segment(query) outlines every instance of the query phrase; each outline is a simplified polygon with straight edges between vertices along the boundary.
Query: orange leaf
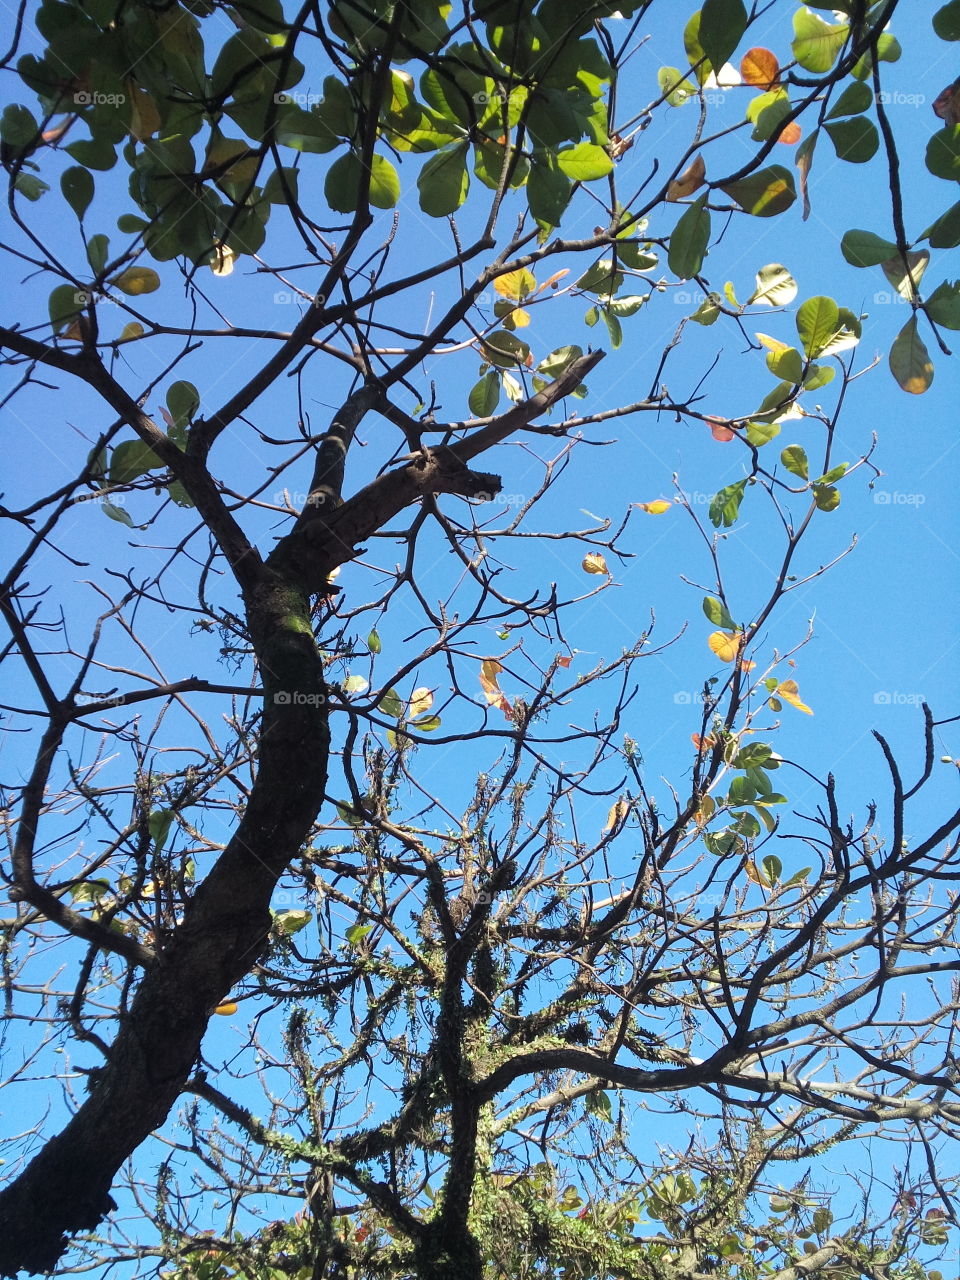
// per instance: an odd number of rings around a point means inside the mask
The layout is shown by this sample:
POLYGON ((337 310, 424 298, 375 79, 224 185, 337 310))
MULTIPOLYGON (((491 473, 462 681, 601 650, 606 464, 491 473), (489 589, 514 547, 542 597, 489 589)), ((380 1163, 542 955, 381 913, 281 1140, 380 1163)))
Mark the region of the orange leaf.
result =
POLYGON ((708 638, 708 645, 712 652, 723 662, 733 662, 739 655, 742 639, 742 633, 721 631, 712 632, 708 638))
POLYGON ((814 715, 812 709, 800 700, 798 686, 795 680, 790 679, 779 684, 774 695, 785 701, 798 710, 809 715, 814 715))
POLYGON ((675 179, 669 183, 666 197, 668 201, 676 201, 692 194, 702 186, 705 180, 705 162, 699 152, 690 165, 675 179))
POLYGON ((778 83, 780 67, 776 56, 769 50, 763 47, 754 47, 747 51, 740 62, 740 71, 743 81, 748 85, 766 90, 771 89, 778 83))
POLYGON ((229 1016, 237 1012, 238 1006, 236 1001, 226 1001, 217 1006, 214 1011, 215 1015, 229 1016))
POLYGON ((802 136, 802 131, 800 125, 795 121, 791 121, 783 128, 778 137, 778 142, 790 145, 795 145, 799 141, 802 136))
POLYGON ((748 672, 756 668, 756 663, 743 658, 741 658, 738 663, 739 669, 744 672, 748 672))
POLYGON ((629 813, 629 805, 627 801, 619 799, 611 807, 608 813, 606 824, 603 829, 603 834, 613 830, 621 825, 625 820, 629 813))
POLYGON ((590 574, 601 574, 610 576, 609 571, 604 556, 596 552, 591 552, 586 555, 582 562, 582 567, 584 571, 590 574))
POLYGON ((723 442, 728 442, 734 439, 736 434, 726 423, 724 420, 709 416, 706 420, 710 427, 711 434, 716 441, 723 442))
POLYGON ((649 514, 658 515, 663 513, 670 509, 672 502, 662 499, 658 499, 647 503, 638 503, 633 505, 649 514))
POLYGON ((691 737, 692 742, 699 752, 704 752, 712 751, 717 744, 717 740, 715 735, 709 734, 702 737, 698 734, 692 734, 691 737))
POLYGON ((508 718, 512 718, 512 706, 498 685, 498 675, 503 669, 501 664, 493 659, 487 659, 482 662, 479 676, 481 687, 488 702, 502 711, 508 718))
POLYGON ((571 656, 564 655, 557 658, 557 663, 558 667, 566 669, 570 666, 572 660, 571 656))

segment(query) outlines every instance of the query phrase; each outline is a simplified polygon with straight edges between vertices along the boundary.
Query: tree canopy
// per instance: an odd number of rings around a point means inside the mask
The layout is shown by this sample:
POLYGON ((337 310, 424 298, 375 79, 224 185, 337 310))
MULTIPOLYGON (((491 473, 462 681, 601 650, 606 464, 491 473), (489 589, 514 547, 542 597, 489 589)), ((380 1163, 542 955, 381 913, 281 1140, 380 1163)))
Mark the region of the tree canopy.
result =
MULTIPOLYGON (((2 948, 11 1135, 0 1205, 0 1273, 93 1270, 194 1280, 696 1280, 935 1279, 956 1238, 957 1029, 956 771, 945 710, 873 683, 875 705, 918 704, 912 740, 875 733, 869 795, 826 752, 802 754, 818 669, 808 656, 817 600, 856 542, 843 514, 859 495, 917 510, 927 495, 878 487, 876 425, 857 412, 865 376, 907 407, 949 378, 960 285, 945 275, 960 238, 960 84, 946 68, 960 34, 959 0, 929 12, 897 0, 800 6, 708 0, 692 14, 656 0, 308 0, 295 9, 276 0, 23 0, 4 61, 10 98, 0 125, 8 192, 3 347, 12 483, 0 504, 11 550, 0 588, 6 686, 2 948), (675 720, 651 712, 669 664, 675 720), (824 263, 839 287, 815 293, 802 282, 824 263)), ((835 641, 848 647, 896 611, 889 602, 835 641)), ((928 472, 941 463, 924 439, 914 449, 928 472)))

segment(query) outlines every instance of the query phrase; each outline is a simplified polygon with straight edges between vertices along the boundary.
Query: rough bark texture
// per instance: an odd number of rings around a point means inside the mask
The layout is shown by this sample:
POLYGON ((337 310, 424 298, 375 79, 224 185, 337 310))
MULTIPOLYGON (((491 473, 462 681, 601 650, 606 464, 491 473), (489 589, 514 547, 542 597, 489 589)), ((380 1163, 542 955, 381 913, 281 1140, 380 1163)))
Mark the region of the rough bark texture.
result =
POLYGON ((192 1071, 208 1021, 218 1003, 250 969, 263 948, 271 924, 269 902, 278 877, 303 844, 320 807, 324 791, 329 738, 320 659, 312 636, 307 599, 266 573, 247 601, 266 691, 257 780, 235 834, 187 908, 182 924, 168 940, 159 942, 156 962, 144 975, 113 1044, 108 1062, 89 1077, 87 1099, 61 1133, 47 1142, 18 1178, 0 1193, 0 1275, 13 1276, 20 1270, 41 1271, 55 1267, 73 1233, 94 1228, 113 1206, 109 1188, 123 1162, 167 1116, 192 1071), (276 698, 295 691, 311 698, 276 698))

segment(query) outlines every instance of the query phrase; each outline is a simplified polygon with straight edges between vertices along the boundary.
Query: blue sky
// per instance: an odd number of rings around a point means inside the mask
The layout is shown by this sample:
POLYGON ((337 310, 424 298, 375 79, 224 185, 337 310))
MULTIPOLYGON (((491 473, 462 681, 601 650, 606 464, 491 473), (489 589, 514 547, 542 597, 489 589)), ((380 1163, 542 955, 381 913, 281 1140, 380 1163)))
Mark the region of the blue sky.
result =
MULTIPOLYGON (((841 779, 841 809, 857 812, 889 791, 873 728, 884 734, 902 759, 917 767, 922 755, 920 701, 928 701, 939 719, 957 710, 958 521, 955 488, 958 382, 955 362, 937 353, 934 385, 923 398, 902 394, 886 369, 886 351, 909 312, 878 269, 854 270, 840 256, 840 235, 853 226, 892 236, 885 174, 879 161, 856 167, 835 159, 821 138, 812 175, 812 216, 803 223, 797 204, 779 219, 717 218, 704 274, 714 290, 731 280, 740 299, 750 296, 759 267, 782 262, 798 280, 799 300, 823 293, 866 317, 862 343, 850 357, 858 373, 843 413, 833 461, 856 461, 878 437, 871 464, 843 482, 840 509, 817 515, 795 568, 801 577, 834 560, 856 538, 856 548, 832 569, 788 595, 765 630, 758 661, 794 649, 814 627, 792 673, 814 717, 784 707, 775 746, 821 779, 831 770, 841 779)), ((701 596, 715 589, 704 541, 680 503, 658 516, 634 508, 621 562, 608 555, 612 584, 568 612, 563 632, 574 653, 571 676, 630 647, 656 614, 655 643, 679 636, 672 646, 637 663, 638 692, 624 726, 640 745, 651 790, 668 798, 661 776, 681 787, 691 765, 690 735, 700 726, 696 699, 705 679, 724 670, 707 649, 701 596)), ((582 444, 528 526, 554 532, 619 517, 630 505, 675 497, 674 476, 702 523, 712 493, 744 475, 747 458, 739 444, 714 441, 705 425, 648 412, 590 427, 582 444)), ((139 577, 157 569, 194 517, 170 508, 144 534, 107 519, 94 501, 78 504, 60 529, 61 545, 87 564, 71 567, 52 546, 39 553, 32 582, 47 574, 77 637, 104 606, 86 583, 107 571, 139 577)), ((53 377, 58 389, 31 388, 7 405, 5 432, 7 506, 18 506, 70 479, 108 414, 87 389, 53 377)), ((908 26, 920 5, 902 9, 903 59, 883 70, 900 153, 907 229, 915 239, 956 193, 923 167, 925 141, 940 126, 930 103, 957 72, 955 49, 936 40, 925 21, 908 26)), ((787 341, 795 337, 793 307, 752 309, 742 325, 687 326, 661 377, 677 401, 697 392, 700 411, 726 418, 747 415, 774 384, 761 351, 744 349, 757 330, 787 341)), ((666 283, 624 326, 624 344, 594 372, 581 412, 596 412, 646 395, 663 349, 700 300, 699 285, 670 278, 664 255, 647 279, 666 283)), ((722 538, 721 558, 735 618, 750 618, 767 595, 783 537, 759 493, 749 491, 740 522, 722 538)), ((587 543, 514 540, 500 547, 509 594, 522 599, 556 581, 560 598, 583 596, 601 583, 580 568, 587 543)), ((203 290, 228 322, 289 329, 300 312, 290 290, 241 262, 229 279, 202 278, 203 290)), ((191 614, 154 607, 144 616, 167 679, 192 675, 246 684, 218 659, 219 639, 195 631, 191 614)), ((260 344, 231 341, 184 359, 173 375, 196 383, 204 413, 224 402, 249 375, 260 344)), ((691 105, 658 114, 618 166, 621 191, 641 186, 656 155, 664 169, 690 142, 696 107, 691 105)), ((654 10, 649 39, 635 54, 621 83, 621 100, 639 109, 655 97, 658 67, 684 64, 674 21, 654 10)), ((452 252, 449 229, 418 211, 411 160, 405 162, 394 271, 452 252)), ((502 473, 506 517, 541 483, 542 459, 560 452, 564 443, 538 435, 502 445, 482 465, 502 473)), ((586 299, 569 297, 536 309, 527 337, 539 357, 564 342, 607 344, 603 327, 583 328, 586 299)), ((480 358, 469 351, 431 358, 414 379, 424 398, 435 380, 443 419, 463 417, 480 358)), ((456 803, 487 759, 457 744, 419 753, 424 786, 456 803)), ((257 469, 281 459, 239 423, 215 451, 212 464, 227 484, 243 490, 257 469)), ((116 371, 131 391, 160 376, 146 404, 156 415, 172 376, 160 374, 178 344, 168 341, 121 348, 116 371)), ((318 432, 349 387, 345 369, 332 360, 313 359, 302 377, 302 408, 318 432)), ((78 273, 84 254, 74 221, 55 191, 28 211, 40 241, 57 244, 78 273)), ((292 439, 300 410, 293 381, 283 377, 251 409, 250 420, 268 437, 292 439)), ((353 605, 405 554, 395 539, 371 540, 367 562, 346 567, 339 581, 353 605)), ((377 674, 411 650, 418 616, 408 599, 398 598, 385 619, 370 615, 385 643, 377 674)), ((387 309, 394 322, 417 332, 460 287, 451 275, 387 309)), ((393 428, 379 420, 365 422, 349 482, 357 488, 381 467, 393 446, 393 428)), ((9 298, 16 319, 41 321, 51 282, 15 266, 9 298)), ((100 178, 87 229, 112 233, 116 216, 131 209, 117 171, 100 178)), ((443 598, 461 574, 447 547, 431 537, 419 554, 424 584, 443 598)), ((170 324, 190 322, 182 287, 169 266, 160 292, 140 301, 144 311, 170 324)), ((919 835, 949 808, 957 771, 939 764, 942 781, 921 798, 913 817, 919 835)), ((738 168, 752 147, 739 132, 711 150, 709 177, 738 168)), ((803 443, 813 458, 821 427, 799 419, 763 452, 769 465, 786 444, 803 443)), ((786 57, 783 7, 774 6, 750 37, 786 57)), ((264 497, 276 503, 307 488, 306 460, 279 476, 264 497)), ((245 517, 264 550, 287 525, 280 512, 261 510, 245 517)), ((296 261, 297 245, 275 211, 268 244, 271 262, 296 261)), ((818 788, 792 769, 784 786, 794 809, 808 812, 819 800, 818 788)), ((720 125, 740 119, 747 90, 715 90, 720 125)), ((563 222, 565 236, 588 235, 599 216, 586 199, 563 222)), ((443 695, 443 666, 436 660, 408 676, 402 695, 425 683, 443 695)), ((475 642, 477 656, 502 656, 508 646, 492 628, 475 642)), ((29 759, 15 738, 2 758, 5 777, 13 778, 29 759)), ((137 524, 151 516, 153 497, 127 494, 124 507, 137 524)), ((601 795, 578 816, 590 828, 602 826, 611 798, 601 795)), ((319 193, 324 160, 307 156, 304 199, 319 193)), ((927 273, 934 284, 956 270, 956 254, 939 252, 927 273)), ((122 667, 142 668, 143 656, 120 636, 113 660, 122 667)), ((664 238, 675 223, 671 209, 656 211, 647 234, 664 238)), ((65 685, 73 662, 56 654, 49 660, 55 681, 65 685)), ((91 688, 127 687, 128 672, 91 680, 91 688)), ((546 663, 558 644, 529 642, 531 659, 546 663)), ((937 754, 960 751, 950 727, 937 737, 937 754)), ((196 704, 213 720, 225 711, 221 700, 200 698, 196 704)), ((459 222, 465 239, 476 229, 469 204, 459 222)), ((173 593, 187 600, 191 579, 173 577, 173 593)), ((831 408, 835 385, 807 397, 831 408)), ((232 587, 217 584, 219 604, 233 608, 232 587)), ((791 166, 793 150, 781 145, 771 160, 791 166)), ((379 215, 371 239, 390 229, 390 213, 379 215)), ((101 308, 103 331, 126 321, 101 308)), ((219 324, 213 307, 201 306, 202 324, 219 324)), ((97 746, 91 733, 80 758, 90 761, 97 746)), ((27 1109, 40 1109, 42 1094, 31 1091, 27 1109)), ((369 675, 365 658, 344 669, 369 675)), ((22 686, 2 698, 22 706, 22 686)), ((575 714, 590 718, 589 696, 575 714)), ((448 499, 460 520, 466 505, 448 499)))

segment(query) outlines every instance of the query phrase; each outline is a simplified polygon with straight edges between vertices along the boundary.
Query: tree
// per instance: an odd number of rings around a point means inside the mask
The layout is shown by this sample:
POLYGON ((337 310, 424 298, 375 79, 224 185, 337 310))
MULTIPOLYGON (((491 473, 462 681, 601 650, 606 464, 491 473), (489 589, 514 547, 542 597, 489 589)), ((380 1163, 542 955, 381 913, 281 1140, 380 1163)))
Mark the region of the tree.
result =
MULTIPOLYGON (((761 7, 711 0, 684 25, 656 5, 480 0, 455 10, 434 0, 340 0, 283 14, 277 0, 45 1, 36 11, 37 53, 19 23, 7 62, 40 105, 3 112, 12 260, 44 285, 0 331, 17 414, 46 416, 57 455, 2 512, 19 540, 0 596, 11 639, 4 656, 31 691, 13 698, 22 783, 6 787, 11 837, 3 959, 9 1013, 42 1033, 15 1074, 54 1074, 63 1038, 77 1042, 78 1064, 64 1073, 65 1106, 28 1130, 0 1203, 0 1272, 55 1269, 73 1239, 80 1263, 169 1263, 177 1276, 466 1277, 922 1276, 949 1239, 953 1186, 933 1157, 957 1124, 952 869, 960 812, 934 814, 925 800, 941 726, 927 710, 920 772, 910 782, 881 736, 888 801, 852 822, 833 776, 817 780, 769 742, 783 714, 809 712, 790 664, 804 637, 773 642, 777 606, 840 551, 800 564, 854 474, 876 476, 868 440, 852 462, 838 462, 840 413, 856 378, 861 314, 821 293, 803 299, 788 268, 761 260, 747 301, 704 274, 725 237, 746 252, 755 229, 812 201, 824 152, 853 165, 883 161, 893 239, 854 227, 840 245, 849 265, 881 271, 911 309, 888 358, 903 390, 922 393, 958 316, 958 284, 919 291, 931 254, 960 244, 960 204, 908 238, 886 77, 896 67, 898 0, 798 10, 786 31, 761 7), (599 609, 632 554, 628 519, 572 521, 558 497, 606 423, 665 420, 699 425, 738 452, 738 478, 716 486, 705 520, 684 492, 634 503, 643 516, 686 515, 701 536, 710 581, 698 595, 711 629, 692 747, 665 800, 653 796, 633 673, 664 647, 648 624, 634 643, 590 665, 576 652, 587 600, 599 609), (718 324, 761 351, 776 384, 724 419, 704 411, 705 361, 680 397, 664 384, 673 349, 718 324), (818 1153, 876 1130, 930 1155, 875 1172, 893 1208, 814 1189, 805 1180, 818 1153), (595 388, 661 296, 688 280, 704 292, 624 396, 595 388), (679 1170, 639 1144, 633 1096, 696 1118, 679 1170), (726 537, 745 506, 765 533, 769 577, 746 591, 726 537), (631 80, 648 29, 688 62, 631 80), (761 308, 791 311, 792 341, 747 334, 761 308), (167 1149, 154 1178, 155 1150, 118 1190, 123 1166, 158 1130, 167 1149), (82 430, 62 424, 50 387, 81 395, 82 430), (791 820, 778 779, 793 775, 814 813, 791 820), (617 357, 576 344, 581 307, 617 357), (241 1049, 211 1019, 252 1014, 241 1049), (580 590, 543 548, 560 547, 593 588, 580 590), (512 500, 488 466, 510 459, 512 500), (798 418, 803 445, 771 443, 798 418), (798 142, 795 177, 777 149, 798 142)), ((924 163, 908 161, 935 194, 957 177, 957 97, 942 91, 924 163)), ((937 38, 958 38, 954 2, 935 14, 937 38)))

